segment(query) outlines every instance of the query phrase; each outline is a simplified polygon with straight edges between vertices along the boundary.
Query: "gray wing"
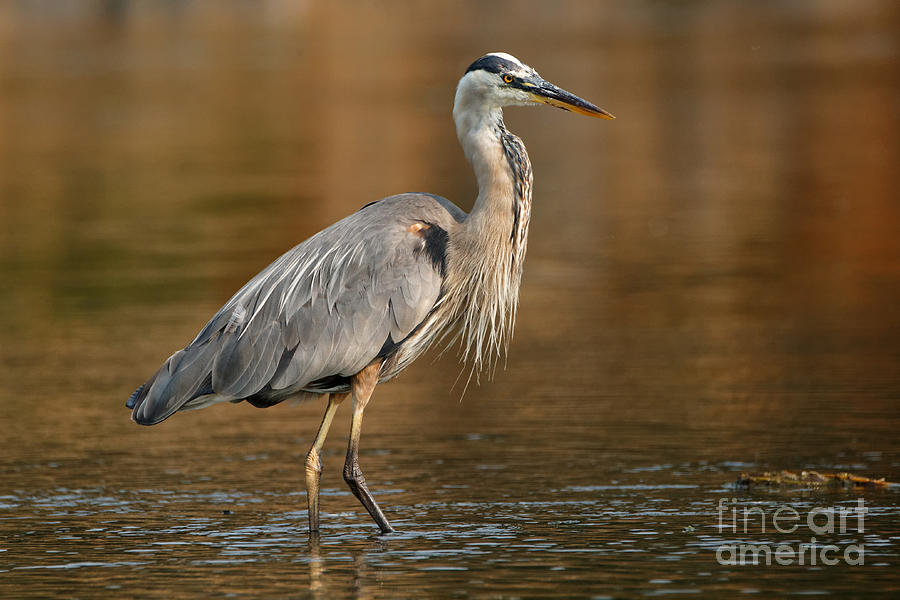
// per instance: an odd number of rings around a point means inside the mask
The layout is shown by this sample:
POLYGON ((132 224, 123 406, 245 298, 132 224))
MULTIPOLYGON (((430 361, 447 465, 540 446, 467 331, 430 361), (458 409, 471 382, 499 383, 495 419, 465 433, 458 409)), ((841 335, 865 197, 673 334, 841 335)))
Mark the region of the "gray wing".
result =
POLYGON ((252 279, 228 301, 185 349, 175 353, 127 402, 136 423, 156 424, 180 409, 194 408, 221 401, 259 398, 259 406, 271 405, 301 390, 324 391, 346 387, 346 380, 379 356, 389 352, 423 321, 440 297, 447 228, 453 220, 462 220, 464 213, 444 199, 422 194, 403 194, 372 203, 291 249, 252 279), (419 228, 416 223, 428 223, 428 228, 419 228))

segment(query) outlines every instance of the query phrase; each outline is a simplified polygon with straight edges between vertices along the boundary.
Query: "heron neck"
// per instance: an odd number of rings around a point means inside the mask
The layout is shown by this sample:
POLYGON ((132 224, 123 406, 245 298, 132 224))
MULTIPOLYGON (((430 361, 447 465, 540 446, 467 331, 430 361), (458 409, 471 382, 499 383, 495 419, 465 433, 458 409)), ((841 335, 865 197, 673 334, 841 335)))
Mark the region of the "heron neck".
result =
POLYGON ((505 153, 503 143, 503 135, 510 135, 503 126, 502 111, 498 106, 494 108, 467 106, 464 102, 461 107, 458 98, 454 110, 454 119, 456 123, 458 137, 467 158, 475 173, 478 185, 478 196, 467 220, 470 228, 502 228, 508 236, 515 212, 516 195, 515 176, 505 153))
POLYGON ((506 349, 514 326, 524 255, 526 249, 531 197, 531 172, 530 163, 521 141, 505 129, 500 108, 486 108, 484 103, 473 102, 463 93, 458 93, 454 109, 458 138, 476 174, 479 192, 472 211, 451 237, 448 254, 447 309, 454 316, 450 321, 460 323, 459 335, 464 342, 463 361, 471 359, 474 373, 495 366, 496 360, 506 349))

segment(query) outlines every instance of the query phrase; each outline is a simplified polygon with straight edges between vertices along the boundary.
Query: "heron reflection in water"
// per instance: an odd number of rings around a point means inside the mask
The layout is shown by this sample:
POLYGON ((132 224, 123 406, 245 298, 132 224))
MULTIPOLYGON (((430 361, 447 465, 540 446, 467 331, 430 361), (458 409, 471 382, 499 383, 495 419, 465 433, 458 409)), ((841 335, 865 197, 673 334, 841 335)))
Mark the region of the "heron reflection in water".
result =
POLYGON ((507 53, 490 53, 471 63, 458 84, 453 109, 458 138, 478 180, 478 197, 468 215, 447 199, 427 193, 405 193, 373 202, 294 247, 254 277, 225 304, 187 347, 173 354, 126 402, 136 423, 155 425, 180 410, 198 409, 219 402, 247 402, 257 407, 269 407, 290 398, 326 396, 326 412, 305 463, 310 533, 319 530, 320 453, 337 408, 350 395, 354 407, 343 478, 384 534, 394 530, 370 493, 357 460, 364 411, 377 384, 392 379, 434 343, 449 336, 461 339, 463 357, 476 371, 491 365, 505 350, 515 319, 531 210, 533 169, 522 141, 505 128, 502 107, 541 103, 589 116, 612 119, 608 112, 542 79, 535 70, 507 53))

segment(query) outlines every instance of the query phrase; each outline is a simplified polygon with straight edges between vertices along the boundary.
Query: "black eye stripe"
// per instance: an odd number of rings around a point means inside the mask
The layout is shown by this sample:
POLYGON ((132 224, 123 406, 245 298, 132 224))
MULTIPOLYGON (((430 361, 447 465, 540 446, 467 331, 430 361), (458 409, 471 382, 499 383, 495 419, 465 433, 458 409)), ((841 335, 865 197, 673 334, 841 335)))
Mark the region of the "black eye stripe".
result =
POLYGON ((515 78, 508 85, 513 88, 520 89, 533 92, 537 88, 533 83, 527 83, 521 79, 515 78))

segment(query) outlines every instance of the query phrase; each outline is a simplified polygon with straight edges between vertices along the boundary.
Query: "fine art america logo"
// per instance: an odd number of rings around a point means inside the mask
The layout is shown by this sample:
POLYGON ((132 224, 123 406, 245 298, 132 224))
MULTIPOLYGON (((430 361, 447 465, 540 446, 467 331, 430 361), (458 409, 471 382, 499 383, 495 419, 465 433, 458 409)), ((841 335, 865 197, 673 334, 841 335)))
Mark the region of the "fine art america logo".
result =
POLYGON ((831 543, 826 544, 821 538, 833 538, 838 534, 864 533, 864 519, 867 512, 863 499, 858 499, 856 507, 814 507, 804 514, 789 506, 782 506, 769 512, 758 506, 738 506, 736 498, 721 498, 718 504, 718 526, 721 533, 747 534, 752 533, 770 536, 774 534, 799 534, 802 540, 809 534, 809 542, 780 543, 769 540, 758 543, 728 543, 720 545, 716 550, 716 561, 723 565, 770 565, 833 566, 843 561, 846 565, 864 565, 864 544, 851 543, 841 546, 831 543))

